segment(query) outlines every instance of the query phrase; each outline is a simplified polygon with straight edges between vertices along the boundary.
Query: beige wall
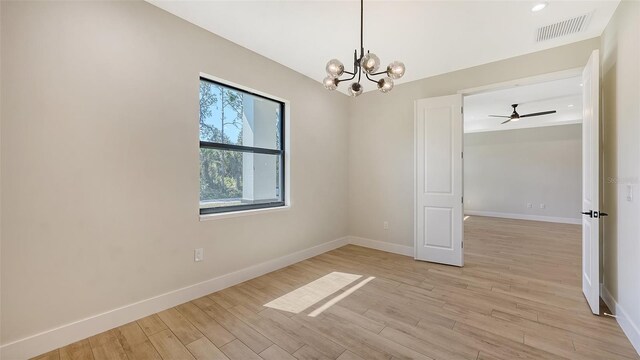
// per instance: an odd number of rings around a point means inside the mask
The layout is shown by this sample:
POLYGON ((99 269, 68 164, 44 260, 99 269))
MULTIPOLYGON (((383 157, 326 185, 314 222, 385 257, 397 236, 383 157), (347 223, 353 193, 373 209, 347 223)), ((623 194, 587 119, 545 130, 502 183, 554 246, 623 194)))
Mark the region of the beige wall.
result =
MULTIPOLYGON (((609 217, 604 219, 604 286, 616 300, 635 324, 636 330, 640 328, 640 187, 640 13, 640 1, 622 1, 601 37, 603 116, 604 157, 603 161, 604 179, 603 210, 609 213, 609 217), (627 201, 627 186, 633 188, 633 201, 627 201)), ((636 341, 640 341, 640 333, 635 333, 636 341)))
POLYGON ((326 91, 319 83, 190 24, 144 2, 1 2, 2 81, 1 144, 2 197, 1 338, 2 344, 79 319, 167 292, 347 235, 347 114, 349 97, 326 91), (292 208, 286 211, 199 223, 198 93, 200 72, 208 73, 291 101, 292 208), (205 262, 193 263, 193 249, 204 247, 205 262))
POLYGON ((413 246, 413 112, 414 100, 424 98, 453 94, 460 90, 584 66, 593 50, 599 48, 599 39, 595 38, 573 44, 428 78, 400 85, 387 95, 376 92, 366 93, 353 101, 349 133, 349 226, 351 235, 410 246, 413 246), (382 229, 384 220, 389 221, 389 230, 382 229))
MULTIPOLYGON (((325 91, 318 83, 258 55, 185 22, 144 2, 2 2, 0 6, 1 55, 0 168, 2 174, 0 215, 2 304, 0 343, 6 343, 60 325, 332 240, 347 234, 412 246, 413 236, 413 100, 453 93, 462 89, 583 66, 592 50, 600 46, 599 38, 400 85, 388 94, 368 93, 356 99, 325 91), (198 72, 208 73, 291 101, 292 163, 292 210, 206 222, 198 222, 198 72), (193 263, 193 248, 205 248, 205 262, 193 263), (389 221, 390 230, 382 230, 384 220, 389 221)), ((638 81, 638 6, 623 2, 602 39, 605 100, 606 175, 638 179, 638 81)), ((632 281, 638 270, 638 200, 626 204, 620 186, 607 185, 605 208, 612 208, 605 247, 606 285, 637 320, 639 293, 632 281)), ((636 179, 634 193, 640 197, 636 179)))
POLYGON ((582 179, 581 170, 582 129, 580 124, 552 126, 525 129, 472 133, 464 134, 464 185, 465 211, 493 212, 523 216, 539 216, 580 220, 582 179), (546 205, 544 209, 539 208, 541 203, 546 205), (531 203, 533 208, 527 208, 527 203, 531 203))

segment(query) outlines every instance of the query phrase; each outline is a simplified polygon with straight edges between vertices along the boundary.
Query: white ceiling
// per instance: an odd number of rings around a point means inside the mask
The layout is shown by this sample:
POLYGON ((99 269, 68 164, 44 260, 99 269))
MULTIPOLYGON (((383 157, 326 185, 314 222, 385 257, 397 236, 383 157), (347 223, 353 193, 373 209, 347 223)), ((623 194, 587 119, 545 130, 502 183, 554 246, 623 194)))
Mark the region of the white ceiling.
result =
POLYGON ((510 88, 468 96, 464 97, 464 133, 504 130, 581 123, 582 119, 582 90, 581 77, 572 77, 572 78, 510 88), (504 124, 505 118, 492 118, 487 115, 510 115, 512 111, 511 104, 519 104, 517 110, 520 115, 537 112, 556 110, 555 114, 524 118, 504 124))
MULTIPOLYGON (((541 11, 532 13, 531 9, 536 1, 379 1, 365 0, 364 41, 365 49, 377 54, 381 59, 383 66, 395 60, 403 61, 407 68, 406 76, 396 83, 406 82, 575 42, 601 35, 619 1, 549 1, 549 5, 541 11), (583 32, 539 43, 535 43, 535 32, 538 27, 592 12, 587 29, 583 32)), ((325 76, 325 63, 332 58, 337 58, 347 65, 351 63, 354 49, 359 47, 359 1, 234 1, 146 0, 151 3, 186 20, 273 60, 320 82, 325 76)), ((375 84, 367 83, 364 91, 375 89, 375 84)))

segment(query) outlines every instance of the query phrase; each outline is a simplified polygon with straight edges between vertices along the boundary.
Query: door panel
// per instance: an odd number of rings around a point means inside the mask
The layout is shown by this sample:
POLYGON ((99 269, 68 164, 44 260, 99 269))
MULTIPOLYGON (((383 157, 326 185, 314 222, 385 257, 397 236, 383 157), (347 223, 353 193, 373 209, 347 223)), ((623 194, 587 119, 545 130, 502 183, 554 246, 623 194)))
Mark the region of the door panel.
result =
POLYGON ((453 213, 451 208, 425 207, 425 235, 423 243, 426 246, 438 247, 446 249, 452 249, 453 247, 452 241, 453 233, 452 224, 453 226, 453 213))
POLYGON ((452 124, 445 119, 451 119, 451 107, 440 107, 438 108, 426 108, 424 117, 425 121, 424 128, 424 159, 425 193, 441 193, 450 194, 452 191, 452 162, 450 156, 452 144, 452 124))
POLYGON ((599 223, 600 219, 599 212, 599 109, 599 52, 595 49, 582 73, 583 89, 583 115, 582 136, 583 150, 582 155, 583 183, 582 206, 583 211, 582 232, 582 286, 585 297, 594 314, 599 314, 599 300, 600 296, 599 281, 599 223))
POLYGON ((462 194, 462 141, 463 137, 461 108, 462 104, 461 94, 449 96, 417 100, 415 110, 415 161, 416 167, 415 192, 415 259, 459 266, 463 266, 463 217, 462 194))

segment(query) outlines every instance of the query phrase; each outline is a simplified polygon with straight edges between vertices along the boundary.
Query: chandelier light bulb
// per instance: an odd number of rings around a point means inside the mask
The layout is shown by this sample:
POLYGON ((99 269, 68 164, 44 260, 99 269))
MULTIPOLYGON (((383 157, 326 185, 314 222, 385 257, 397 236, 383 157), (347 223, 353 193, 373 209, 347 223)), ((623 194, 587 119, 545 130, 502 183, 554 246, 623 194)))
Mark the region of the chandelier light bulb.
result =
POLYGON ((340 76, 344 73, 344 67, 343 63, 336 59, 333 59, 328 62, 326 66, 326 70, 327 74, 331 77, 336 78, 340 76))
POLYGON ((329 75, 323 79, 323 83, 324 87, 328 90, 336 90, 338 85, 338 79, 329 75))
POLYGON ((377 82, 377 86, 379 90, 383 93, 386 93, 392 90, 394 85, 393 79, 390 77, 384 77, 377 82))
POLYGON ((355 82, 351 84, 348 89, 348 94, 353 97, 356 97, 362 94, 363 88, 362 90, 362 85, 357 82, 355 82))
POLYGON ((362 68, 367 74, 371 74, 376 72, 379 68, 380 64, 380 59, 375 54, 371 53, 367 53, 362 59, 360 63, 360 64, 362 68))
POLYGON ((404 75, 405 71, 405 66, 402 62, 398 61, 393 61, 395 62, 390 63, 387 68, 387 75, 392 79, 398 79, 402 77, 404 75))

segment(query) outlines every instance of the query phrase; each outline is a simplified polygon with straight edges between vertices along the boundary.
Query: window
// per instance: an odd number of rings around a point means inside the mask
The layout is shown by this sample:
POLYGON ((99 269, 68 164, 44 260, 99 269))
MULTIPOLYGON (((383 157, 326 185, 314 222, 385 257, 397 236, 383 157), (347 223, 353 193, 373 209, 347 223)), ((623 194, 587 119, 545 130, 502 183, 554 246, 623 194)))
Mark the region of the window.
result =
POLYGON ((252 209, 285 206, 284 179, 285 153, 284 144, 284 103, 264 96, 252 93, 207 79, 201 77, 200 82, 200 214, 208 214, 252 209))

